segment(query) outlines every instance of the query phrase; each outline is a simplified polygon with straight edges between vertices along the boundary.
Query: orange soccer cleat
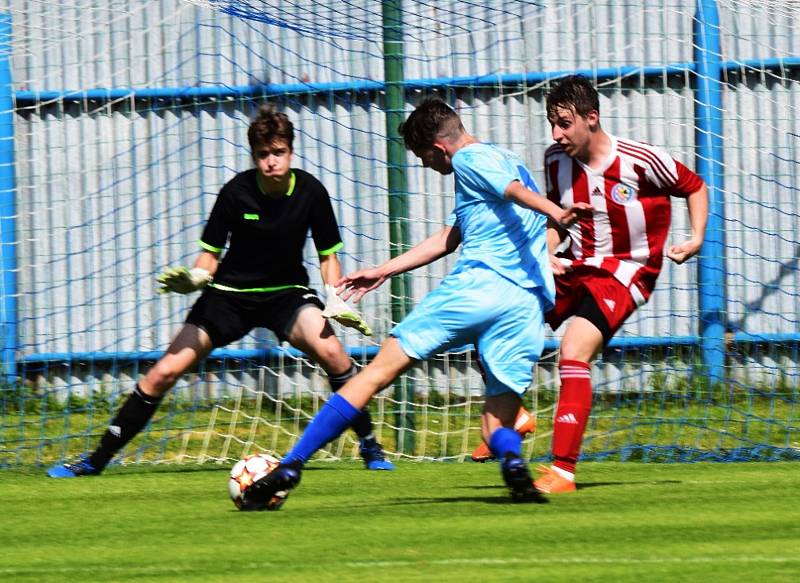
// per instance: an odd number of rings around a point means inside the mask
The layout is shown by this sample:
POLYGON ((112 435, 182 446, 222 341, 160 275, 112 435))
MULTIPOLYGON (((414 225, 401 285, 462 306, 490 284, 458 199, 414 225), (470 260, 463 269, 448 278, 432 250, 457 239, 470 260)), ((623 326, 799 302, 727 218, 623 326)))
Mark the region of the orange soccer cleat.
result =
MULTIPOLYGON (((523 438, 529 433, 532 433, 535 429, 535 417, 523 407, 520 407, 515 421, 514 428, 523 438)), ((482 463, 495 457, 486 443, 482 441, 478 447, 472 452, 471 457, 472 461, 482 463)))
POLYGON ((543 493, 551 494, 575 492, 576 488, 575 482, 564 477, 551 467, 539 466, 536 471, 542 475, 533 482, 536 489, 543 493))

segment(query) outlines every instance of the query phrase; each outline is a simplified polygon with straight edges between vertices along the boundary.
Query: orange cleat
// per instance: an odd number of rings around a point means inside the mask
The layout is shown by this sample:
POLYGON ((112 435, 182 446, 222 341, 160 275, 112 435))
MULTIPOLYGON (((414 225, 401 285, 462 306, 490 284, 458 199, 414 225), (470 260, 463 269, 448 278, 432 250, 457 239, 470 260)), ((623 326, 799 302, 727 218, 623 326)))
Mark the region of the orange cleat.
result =
POLYGON ((540 466, 535 470, 542 475, 534 481, 534 485, 540 492, 549 494, 568 493, 577 491, 575 482, 560 475, 557 471, 550 467, 540 466))
POLYGON ((478 447, 472 452, 471 457, 472 461, 482 463, 489 460, 494 459, 494 455, 491 451, 488 445, 482 440, 478 447))
MULTIPOLYGON (((535 417, 523 407, 520 407, 515 421, 514 428, 523 438, 529 433, 532 433, 535 429, 535 417)), ((495 458, 489 447, 485 442, 481 441, 478 447, 472 452, 471 457, 472 461, 481 463, 495 458)))

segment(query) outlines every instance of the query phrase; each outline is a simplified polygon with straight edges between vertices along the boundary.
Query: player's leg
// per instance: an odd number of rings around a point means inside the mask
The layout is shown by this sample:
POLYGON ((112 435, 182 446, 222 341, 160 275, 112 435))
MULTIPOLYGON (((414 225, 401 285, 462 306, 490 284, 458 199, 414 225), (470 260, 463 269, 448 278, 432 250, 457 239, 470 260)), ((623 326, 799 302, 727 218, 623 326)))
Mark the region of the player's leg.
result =
POLYGON ((414 362, 403 350, 395 337, 388 337, 373 361, 354 377, 326 402, 304 431, 299 440, 274 471, 254 483, 246 492, 244 498, 244 506, 261 507, 266 504, 267 509, 274 510, 280 507, 291 489, 295 488, 300 480, 302 467, 315 452, 344 432, 367 404, 373 395, 387 386, 414 362))
POLYGON ((625 321, 635 311, 636 306, 628 290, 610 275, 594 274, 587 277, 581 301, 574 308, 575 317, 568 326, 560 344, 559 372, 561 387, 555 416, 552 443, 553 464, 548 468, 541 468, 543 475, 534 482, 543 491, 553 493, 575 492, 575 470, 592 404, 591 361, 625 321))
POLYGON ((338 436, 348 427, 374 394, 389 384, 416 361, 422 360, 454 344, 462 345, 471 341, 469 336, 459 336, 462 332, 483 318, 486 293, 469 294, 469 290, 474 279, 469 272, 449 275, 437 289, 428 294, 403 321, 393 328, 375 358, 328 401, 310 423, 297 443, 275 470, 251 486, 245 494, 245 505, 257 507, 267 504, 268 509, 279 508, 285 496, 276 496, 280 492, 287 492, 298 484, 303 464, 319 449, 338 436))
POLYGON ((537 292, 521 288, 505 280, 496 283, 493 319, 478 337, 478 347, 481 352, 486 384, 486 399, 482 421, 482 433, 492 452, 500 461, 501 474, 511 493, 512 499, 523 502, 544 500, 534 486, 527 463, 522 457, 522 436, 513 428, 522 402, 521 397, 530 386, 533 376, 532 371, 541 354, 544 343, 544 324, 542 302, 537 292))
MULTIPOLYGON (((552 330, 556 330, 561 323, 573 315, 575 307, 580 301, 586 291, 578 285, 579 281, 572 271, 564 275, 556 278, 556 299, 555 306, 546 314, 545 318, 552 330)), ((523 438, 535 430, 535 417, 522 406, 518 411, 515 423, 515 428, 523 438)), ((472 461, 483 462, 494 457, 487 443, 484 441, 471 454, 472 461)), ((486 383, 485 374, 480 358, 478 363, 486 383)))
MULTIPOLYGON (((513 429, 519 434, 522 439, 527 435, 535 430, 536 424, 535 417, 521 403, 516 413, 513 429)), ((486 440, 482 439, 481 443, 474 449, 471 455, 471 461, 482 463, 495 458, 495 456, 486 440)), ((474 357, 483 378, 484 384, 486 384, 486 375, 477 350, 474 350, 474 357)))
MULTIPOLYGON (((336 393, 358 372, 353 362, 347 355, 328 321, 322 317, 320 308, 313 304, 304 304, 297 311, 288 334, 288 340, 292 345, 306 353, 326 371, 332 391, 336 393)), ((359 439, 359 450, 368 470, 394 470, 394 464, 386 458, 381 445, 376 440, 373 431, 373 424, 369 410, 365 406, 354 420, 351 426, 359 439)))
POLYGON ((305 430, 299 441, 284 458, 285 463, 299 462, 303 464, 319 449, 340 435, 353 421, 367 404, 372 396, 387 386, 408 367, 413 363, 412 359, 407 356, 396 339, 390 336, 384 342, 375 358, 332 397, 320 410, 305 430))
POLYGON ((110 423, 94 452, 74 463, 54 466, 48 470, 48 476, 58 478, 64 478, 98 474, 102 472, 113 456, 144 428, 153 416, 164 395, 177 381, 184 372, 209 353, 211 349, 211 340, 205 331, 192 324, 186 324, 179 332, 162 358, 152 367, 127 398, 110 423))
POLYGON ((561 382, 561 387, 555 415, 552 442, 552 450, 553 462, 551 468, 541 468, 543 475, 535 481, 536 487, 543 492, 552 493, 570 492, 575 490, 574 474, 584 432, 591 411, 592 389, 589 364, 603 344, 603 336, 600 330, 591 322, 582 317, 576 317, 571 321, 562 339, 558 369, 561 382))
POLYGON ((519 433, 513 429, 514 421, 521 403, 519 395, 511 390, 504 393, 487 397, 482 418, 482 433, 495 457, 500 460, 501 474, 509 490, 513 500, 517 502, 540 502, 544 501, 539 492, 533 485, 533 481, 527 463, 521 456, 522 444, 522 439, 519 433))
POLYGON ((163 396, 176 382, 184 372, 208 355, 212 348, 225 345, 244 336, 249 330, 247 302, 234 295, 206 287, 186 318, 186 322, 163 356, 147 373, 124 403, 104 434, 98 447, 91 455, 83 457, 78 463, 53 467, 47 473, 52 477, 72 477, 99 473, 116 453, 138 433, 144 428, 155 412, 163 396), (76 466, 77 472, 71 470, 70 466, 76 466))

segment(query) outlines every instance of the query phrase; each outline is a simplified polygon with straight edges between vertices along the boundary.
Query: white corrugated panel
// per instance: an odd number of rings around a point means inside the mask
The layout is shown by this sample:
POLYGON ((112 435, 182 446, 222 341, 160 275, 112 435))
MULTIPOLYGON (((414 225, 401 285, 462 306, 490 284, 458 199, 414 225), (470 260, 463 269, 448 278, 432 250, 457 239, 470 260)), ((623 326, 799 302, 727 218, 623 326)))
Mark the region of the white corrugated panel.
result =
MULTIPOLYGON (((149 102, 49 106, 19 113, 17 129, 17 174, 19 193, 21 314, 25 353, 80 351, 155 350, 165 346, 191 300, 153 295, 153 275, 167 265, 190 262, 197 250, 196 242, 219 187, 237 171, 249 167, 245 131, 254 106, 244 99, 198 105, 149 102)), ((298 31, 176 0, 137 2, 0 2, 14 19, 13 70, 16 90, 79 90, 115 87, 145 88, 380 80, 383 73, 378 2, 311 2, 298 31)), ((410 79, 687 63, 691 61, 694 2, 487 2, 405 2, 405 76, 410 79)), ((798 88, 796 72, 769 72, 734 81, 725 94, 725 200, 730 322, 745 331, 796 333, 798 308, 797 232, 798 88)), ((385 135, 382 94, 354 93, 286 96, 281 102, 297 125, 296 165, 316 174, 331 191, 346 246, 342 255, 345 271, 377 264, 389 257, 385 135)), ((644 79, 633 75, 600 81, 603 125, 613 133, 662 145, 688 166, 694 167, 694 106, 691 75, 644 79)), ((541 157, 551 140, 542 102, 546 84, 539 87, 452 87, 445 95, 459 110, 470 132, 521 153, 542 185, 541 157)), ((766 3, 721 2, 724 59, 738 60, 797 54, 796 10, 765 8, 766 3)), ((654 298, 623 327, 622 335, 662 336, 697 334, 695 261, 680 267, 666 261, 654 298)), ((420 168, 411 154, 407 155, 411 242, 418 242, 441 227, 452 207, 452 179, 420 168)), ((365 299, 364 306, 380 340, 391 326, 389 285, 365 299)), ((452 259, 421 268, 413 277, 414 302, 435 285, 452 263, 452 259)), ((675 200, 671 242, 679 242, 689 231, 683 201, 675 200)), ((315 259, 309 248, 309 270, 318 285, 315 259)), ((348 331, 345 342, 356 344, 363 341, 348 331)), ((411 93, 408 111, 422 93, 411 93)))

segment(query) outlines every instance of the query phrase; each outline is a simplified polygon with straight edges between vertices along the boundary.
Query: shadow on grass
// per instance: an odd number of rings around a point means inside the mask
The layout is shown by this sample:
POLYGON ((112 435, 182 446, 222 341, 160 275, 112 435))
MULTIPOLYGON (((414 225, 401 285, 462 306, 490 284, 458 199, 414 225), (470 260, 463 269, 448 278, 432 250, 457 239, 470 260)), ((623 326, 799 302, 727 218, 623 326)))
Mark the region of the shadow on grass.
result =
MULTIPOLYGON (((581 483, 577 485, 577 489, 581 490, 599 487, 616 486, 639 485, 668 486, 684 483, 680 480, 639 480, 637 481, 615 481, 593 482, 581 483)), ((485 485, 465 485, 459 486, 459 488, 477 490, 493 490, 503 488, 499 485, 485 485)))
MULTIPOLYGON (((517 502, 511 499, 508 494, 499 492, 495 495, 490 497, 484 496, 461 496, 439 497, 435 498, 431 497, 421 497, 397 499, 392 501, 382 502, 381 505, 396 506, 412 505, 431 504, 447 504, 468 502, 473 503, 481 503, 495 505, 515 505, 538 504, 545 504, 549 502, 545 497, 535 501, 525 502, 517 502)), ((502 487, 495 487, 496 490, 506 490, 502 487)))

